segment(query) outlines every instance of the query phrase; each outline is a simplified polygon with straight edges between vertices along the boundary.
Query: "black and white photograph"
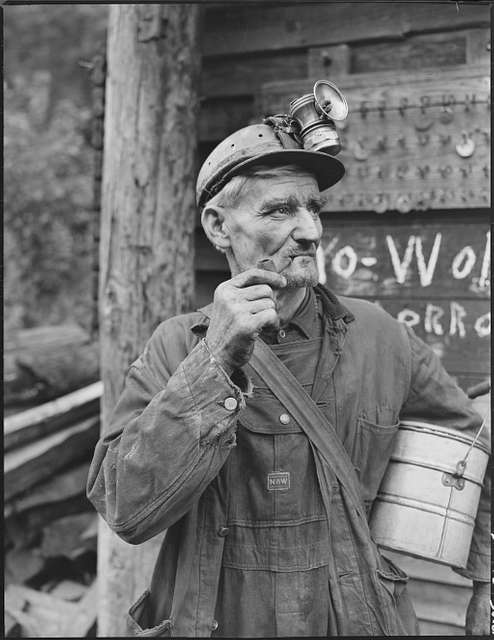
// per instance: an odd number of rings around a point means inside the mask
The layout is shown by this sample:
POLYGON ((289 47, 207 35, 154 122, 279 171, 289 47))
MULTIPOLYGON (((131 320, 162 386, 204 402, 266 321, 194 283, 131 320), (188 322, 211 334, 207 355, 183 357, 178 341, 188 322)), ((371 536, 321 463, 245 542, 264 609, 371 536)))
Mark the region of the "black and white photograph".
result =
POLYGON ((3 1, 4 223, 4 638, 146 637, 233 638, 494 636, 491 497, 491 2, 482 0, 276 1, 70 3, 3 1))

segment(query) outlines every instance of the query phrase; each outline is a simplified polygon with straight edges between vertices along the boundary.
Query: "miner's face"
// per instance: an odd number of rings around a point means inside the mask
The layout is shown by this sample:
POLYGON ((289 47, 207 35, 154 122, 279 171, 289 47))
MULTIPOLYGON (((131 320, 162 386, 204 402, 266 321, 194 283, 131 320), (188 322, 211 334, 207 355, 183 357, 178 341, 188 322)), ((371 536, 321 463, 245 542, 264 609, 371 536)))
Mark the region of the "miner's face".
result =
POLYGON ((322 201, 316 179, 310 174, 301 172, 294 174, 266 177, 251 177, 245 184, 234 206, 225 212, 225 222, 228 229, 230 246, 227 252, 232 275, 256 266, 259 259, 272 258, 277 271, 285 276, 289 287, 299 287, 318 284, 318 274, 316 260, 316 251, 321 239, 322 227, 319 215, 322 205, 322 201))

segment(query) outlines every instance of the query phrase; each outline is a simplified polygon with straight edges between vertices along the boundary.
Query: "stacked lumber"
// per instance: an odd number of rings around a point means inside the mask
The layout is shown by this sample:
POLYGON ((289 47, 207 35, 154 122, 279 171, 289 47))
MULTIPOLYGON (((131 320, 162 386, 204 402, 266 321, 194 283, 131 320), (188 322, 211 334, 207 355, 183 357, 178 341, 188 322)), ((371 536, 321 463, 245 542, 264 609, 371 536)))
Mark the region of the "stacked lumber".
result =
POLYGON ((10 407, 17 408, 40 403, 54 398, 97 381, 99 377, 99 356, 98 343, 92 339, 86 331, 77 325, 66 324, 62 325, 39 327, 9 332, 5 337, 4 344, 4 403, 8 411, 10 407))
POLYGON ((83 637, 96 635, 96 601, 97 597, 96 564, 97 516, 86 496, 86 482, 94 447, 99 436, 99 418, 102 383, 97 382, 57 399, 7 417, 4 422, 4 466, 5 616, 4 637, 83 637))
POLYGON ((97 594, 97 585, 96 580, 91 586, 86 588, 74 603, 71 599, 69 589, 56 596, 23 586, 17 585, 9 585, 5 591, 6 637, 87 637, 94 629, 97 594))

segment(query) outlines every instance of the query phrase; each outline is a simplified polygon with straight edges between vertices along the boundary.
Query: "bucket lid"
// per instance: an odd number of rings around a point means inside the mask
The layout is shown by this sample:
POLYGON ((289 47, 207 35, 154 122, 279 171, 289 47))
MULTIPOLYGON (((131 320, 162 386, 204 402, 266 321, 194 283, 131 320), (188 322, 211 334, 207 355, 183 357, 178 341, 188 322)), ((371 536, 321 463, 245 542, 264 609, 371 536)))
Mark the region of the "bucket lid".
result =
MULTIPOLYGON (((401 429, 419 432, 423 432, 425 431, 433 435, 458 441, 468 445, 472 444, 474 437, 463 433, 457 430, 441 426, 419 421, 401 421, 399 427, 401 429)), ((477 440, 473 446, 478 449, 489 455, 490 453, 489 448, 477 440)))

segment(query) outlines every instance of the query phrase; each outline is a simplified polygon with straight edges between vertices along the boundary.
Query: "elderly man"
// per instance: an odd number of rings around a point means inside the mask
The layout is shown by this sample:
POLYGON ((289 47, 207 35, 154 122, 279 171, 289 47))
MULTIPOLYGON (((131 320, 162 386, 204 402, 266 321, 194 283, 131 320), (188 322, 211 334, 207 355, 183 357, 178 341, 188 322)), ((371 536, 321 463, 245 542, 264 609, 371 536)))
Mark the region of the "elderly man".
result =
MULTIPOLYGON (((249 637, 416 634, 416 620, 405 589, 407 575, 382 555, 372 540, 366 518, 385 472, 400 418, 415 418, 474 434, 481 420, 432 352, 412 331, 370 302, 338 297, 317 283, 316 250, 321 240, 321 191, 336 183, 345 173, 340 162, 328 154, 306 150, 271 123, 249 126, 227 137, 207 158, 198 177, 197 196, 204 232, 215 247, 226 255, 232 276, 216 288, 213 304, 196 312, 168 319, 157 328, 140 357, 131 365, 124 390, 112 416, 110 433, 97 444, 88 482, 88 496, 115 532, 128 542, 138 544, 168 528, 149 589, 130 610, 133 631, 147 635, 249 637)), ((467 569, 463 573, 475 580, 470 616, 474 620, 488 601, 488 523, 477 527, 467 569)))

